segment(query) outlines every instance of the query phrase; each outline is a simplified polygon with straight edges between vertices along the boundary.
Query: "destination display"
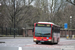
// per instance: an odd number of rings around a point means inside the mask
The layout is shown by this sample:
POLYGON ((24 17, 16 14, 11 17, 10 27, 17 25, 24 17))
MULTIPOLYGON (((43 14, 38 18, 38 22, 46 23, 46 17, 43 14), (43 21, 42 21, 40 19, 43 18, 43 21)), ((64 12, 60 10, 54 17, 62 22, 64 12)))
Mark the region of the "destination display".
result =
POLYGON ((36 24, 36 26, 41 27, 51 27, 51 25, 49 24, 36 24))

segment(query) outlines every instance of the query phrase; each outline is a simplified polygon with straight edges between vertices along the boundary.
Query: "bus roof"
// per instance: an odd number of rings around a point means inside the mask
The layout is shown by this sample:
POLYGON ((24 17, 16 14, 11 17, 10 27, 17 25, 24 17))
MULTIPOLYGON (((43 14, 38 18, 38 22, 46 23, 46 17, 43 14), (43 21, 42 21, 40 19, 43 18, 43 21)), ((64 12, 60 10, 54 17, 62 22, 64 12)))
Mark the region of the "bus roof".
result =
POLYGON ((55 25, 53 26, 61 27, 57 25, 52 22, 37 22, 40 23, 44 23, 49 24, 47 23, 51 24, 55 25))
POLYGON ((55 25, 53 24, 55 23, 50 22, 37 22, 40 23, 47 23, 55 25))

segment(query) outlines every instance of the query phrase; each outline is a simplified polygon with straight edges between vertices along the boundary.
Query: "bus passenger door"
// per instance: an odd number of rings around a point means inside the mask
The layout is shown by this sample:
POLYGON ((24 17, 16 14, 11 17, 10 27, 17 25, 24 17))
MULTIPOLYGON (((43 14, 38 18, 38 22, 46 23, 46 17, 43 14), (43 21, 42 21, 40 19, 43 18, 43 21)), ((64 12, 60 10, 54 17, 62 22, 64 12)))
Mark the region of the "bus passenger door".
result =
POLYGON ((53 33, 54 33, 54 29, 52 25, 52 37, 52 39, 54 34, 53 33))
POLYGON ((54 29, 52 25, 52 39, 54 35, 54 29))

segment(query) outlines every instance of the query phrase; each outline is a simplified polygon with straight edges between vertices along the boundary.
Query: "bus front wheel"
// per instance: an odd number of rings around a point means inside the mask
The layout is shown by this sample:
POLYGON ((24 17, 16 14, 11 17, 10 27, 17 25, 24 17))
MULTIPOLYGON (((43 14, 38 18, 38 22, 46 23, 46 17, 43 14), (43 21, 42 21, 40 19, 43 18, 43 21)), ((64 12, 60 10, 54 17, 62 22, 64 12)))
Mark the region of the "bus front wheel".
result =
POLYGON ((38 44, 38 42, 35 43, 38 44))

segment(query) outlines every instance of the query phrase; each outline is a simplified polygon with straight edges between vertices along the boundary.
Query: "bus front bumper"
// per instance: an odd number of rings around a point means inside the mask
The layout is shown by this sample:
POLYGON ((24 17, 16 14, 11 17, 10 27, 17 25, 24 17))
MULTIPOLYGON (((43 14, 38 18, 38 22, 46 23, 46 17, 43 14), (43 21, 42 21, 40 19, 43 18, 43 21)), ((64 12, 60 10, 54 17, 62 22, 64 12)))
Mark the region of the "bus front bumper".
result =
POLYGON ((52 40, 50 40, 50 39, 46 41, 34 39, 33 41, 36 42, 52 42, 52 40))

